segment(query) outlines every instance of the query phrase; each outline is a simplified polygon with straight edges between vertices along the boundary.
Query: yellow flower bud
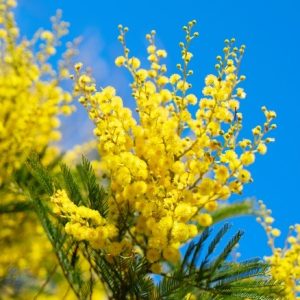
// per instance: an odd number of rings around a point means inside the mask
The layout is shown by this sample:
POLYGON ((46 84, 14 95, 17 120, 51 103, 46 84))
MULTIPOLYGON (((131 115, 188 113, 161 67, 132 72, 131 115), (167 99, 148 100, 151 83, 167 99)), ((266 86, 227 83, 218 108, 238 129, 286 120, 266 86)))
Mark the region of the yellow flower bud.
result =
POLYGON ((126 60, 124 56, 118 56, 115 60, 115 62, 116 66, 121 67, 119 66, 123 66, 126 60))

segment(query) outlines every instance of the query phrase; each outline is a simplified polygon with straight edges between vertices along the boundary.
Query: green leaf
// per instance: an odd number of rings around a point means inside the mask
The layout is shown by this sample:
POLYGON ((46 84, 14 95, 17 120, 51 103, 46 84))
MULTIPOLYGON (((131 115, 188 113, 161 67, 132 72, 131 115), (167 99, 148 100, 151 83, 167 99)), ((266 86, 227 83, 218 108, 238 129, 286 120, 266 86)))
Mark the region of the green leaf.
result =
POLYGON ((39 158, 37 154, 32 154, 27 161, 27 164, 29 169, 31 173, 40 185, 43 191, 47 193, 48 195, 52 195, 54 192, 54 182, 52 177, 49 173, 46 168, 43 167, 39 160, 39 158))
POLYGON ((107 216, 108 210, 107 195, 103 189, 98 183, 99 179, 97 178, 93 169, 90 162, 83 155, 82 159, 82 163, 81 164, 77 166, 78 171, 81 177, 81 180, 87 190, 89 202, 87 206, 93 209, 95 209, 99 211, 102 216, 107 216))
POLYGON ((29 211, 33 210, 32 203, 28 201, 15 201, 17 202, 12 202, 5 204, 1 204, 0 207, 0 214, 13 213, 15 213, 29 211))
POLYGON ((62 173, 62 174, 65 184, 65 186, 68 192, 70 198, 76 205, 83 204, 83 200, 79 187, 74 178, 72 174, 70 169, 64 164, 62 164, 60 165, 62 173))
POLYGON ((252 200, 244 200, 239 202, 230 204, 225 204, 219 207, 216 211, 212 213, 213 221, 214 219, 214 224, 233 217, 249 215, 254 215, 254 211, 253 207, 254 205, 254 201, 252 200))

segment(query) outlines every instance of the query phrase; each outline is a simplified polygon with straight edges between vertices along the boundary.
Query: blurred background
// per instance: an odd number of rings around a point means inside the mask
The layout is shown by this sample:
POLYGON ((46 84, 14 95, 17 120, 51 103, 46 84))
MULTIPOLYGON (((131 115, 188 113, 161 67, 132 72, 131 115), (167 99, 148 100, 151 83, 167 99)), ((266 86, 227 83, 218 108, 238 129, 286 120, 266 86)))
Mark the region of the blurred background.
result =
MULTIPOLYGON (((63 19, 71 23, 70 31, 67 40, 82 36, 78 60, 91 67, 97 80, 98 86, 114 85, 123 98, 126 105, 130 107, 134 105, 129 88, 130 78, 124 69, 120 69, 114 66, 115 57, 122 54, 122 49, 117 39, 119 23, 129 27, 127 41, 132 54, 146 60, 147 55, 145 34, 154 28, 157 32, 157 46, 167 49, 168 55, 166 62, 170 74, 176 71, 176 65, 181 59, 178 43, 185 37, 181 27, 194 18, 198 22, 196 28, 200 33, 200 37, 192 44, 191 50, 195 56, 190 65, 194 72, 192 92, 200 97, 205 75, 214 72, 215 57, 222 53, 224 38, 236 37, 237 44, 245 44, 247 47, 240 74, 245 74, 247 79, 243 84, 248 97, 242 101, 241 110, 244 115, 244 127, 242 135, 251 138, 251 129, 256 125, 264 122, 264 117, 260 109, 262 105, 275 110, 278 116, 277 121, 278 128, 274 133, 277 142, 270 145, 266 156, 259 156, 251 169, 254 182, 246 186, 243 194, 240 198, 253 197, 263 200, 272 211, 276 221, 275 225, 282 230, 281 242, 279 246, 283 246, 284 239, 290 225, 300 222, 300 200, 298 188, 300 184, 300 128, 299 124, 300 114, 300 61, 300 2, 296 0, 254 0, 250 1, 228 0, 217 0, 205 1, 201 0, 171 1, 98 1, 87 0, 83 1, 51 0, 20 0, 16 13, 17 21, 24 34, 30 38, 39 27, 50 28, 50 18, 58 8, 63 9, 63 19)), ((245 229, 246 233, 239 250, 244 258, 270 254, 263 229, 255 221, 252 216, 232 220, 234 230, 245 229)), ((93 126, 88 120, 85 112, 79 105, 77 111, 71 118, 63 119, 63 131, 64 137, 61 147, 66 150, 75 145, 91 139, 93 126)))

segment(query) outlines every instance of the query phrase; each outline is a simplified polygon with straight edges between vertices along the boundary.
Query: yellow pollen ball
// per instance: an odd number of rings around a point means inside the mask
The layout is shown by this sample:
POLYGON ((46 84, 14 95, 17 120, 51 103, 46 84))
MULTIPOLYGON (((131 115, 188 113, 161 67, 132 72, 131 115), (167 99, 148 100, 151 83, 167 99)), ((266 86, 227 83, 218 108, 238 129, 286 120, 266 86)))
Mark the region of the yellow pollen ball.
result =
POLYGON ((118 56, 115 60, 115 62, 116 66, 121 67, 119 66, 123 66, 126 60, 124 56, 118 56))
POLYGON ((157 274, 161 273, 162 269, 162 267, 160 263, 155 263, 151 265, 151 271, 156 274, 157 274))
POLYGON ((239 171, 238 178, 241 182, 245 183, 250 181, 251 179, 251 173, 248 171, 244 169, 243 169, 239 171))
POLYGON ((150 263, 152 263, 158 261, 160 259, 161 255, 159 250, 155 249, 151 248, 153 249, 148 249, 147 254, 146 252, 146 256, 150 263))
POLYGON ((181 76, 178 74, 174 74, 170 76, 170 83, 174 85, 180 80, 181 76))
POLYGON ((47 41, 52 41, 54 37, 53 33, 50 31, 43 31, 41 34, 41 38, 47 41))
POLYGON ((280 230, 275 228, 276 229, 272 229, 271 234, 275 237, 279 237, 281 233, 280 230))
POLYGON ((151 45, 147 47, 147 51, 150 55, 151 54, 155 53, 156 47, 153 45, 151 45))
POLYGON ((210 214, 204 213, 197 216, 197 219, 199 223, 201 226, 206 227, 210 226, 213 222, 213 220, 210 214))
POLYGON ((163 251, 163 258, 172 263, 177 263, 180 258, 180 254, 178 249, 171 246, 167 246, 163 251))
POLYGON ((134 57, 130 58, 128 62, 130 66, 134 69, 136 69, 140 67, 140 60, 138 58, 134 57))
POLYGON ((267 146, 265 144, 261 143, 260 143, 257 148, 258 153, 262 154, 263 156, 267 151, 267 146))
POLYGON ((167 52, 164 50, 157 50, 156 52, 157 56, 163 58, 167 57, 167 52))
POLYGON ((174 162, 172 166, 172 170, 174 173, 181 174, 185 172, 185 167, 184 163, 180 161, 175 161, 177 162, 174 162))
POLYGON ((186 101, 187 99, 188 103, 193 105, 197 104, 197 98, 194 94, 190 94, 186 96, 186 101))
POLYGON ((249 151, 246 151, 248 152, 244 152, 241 156, 240 159, 243 165, 248 165, 252 164, 255 160, 255 156, 253 152, 249 151))

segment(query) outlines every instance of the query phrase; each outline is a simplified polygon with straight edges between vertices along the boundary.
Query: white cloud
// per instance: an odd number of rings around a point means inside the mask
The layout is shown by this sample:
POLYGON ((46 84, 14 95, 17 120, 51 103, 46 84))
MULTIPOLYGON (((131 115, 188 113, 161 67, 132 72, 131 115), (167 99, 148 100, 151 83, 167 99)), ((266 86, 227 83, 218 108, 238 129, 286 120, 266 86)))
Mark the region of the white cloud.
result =
POLYGON ((89 67, 91 70, 94 77, 96 78, 97 82, 102 81, 106 79, 109 73, 109 68, 107 62, 104 60, 102 52, 104 47, 104 43, 98 30, 90 28, 83 33, 83 39, 79 47, 79 55, 78 60, 83 62, 84 66, 89 67))

